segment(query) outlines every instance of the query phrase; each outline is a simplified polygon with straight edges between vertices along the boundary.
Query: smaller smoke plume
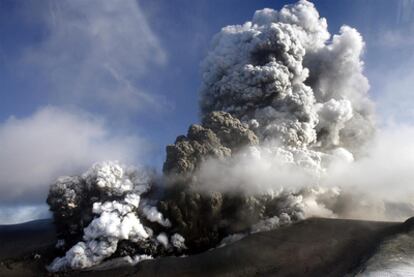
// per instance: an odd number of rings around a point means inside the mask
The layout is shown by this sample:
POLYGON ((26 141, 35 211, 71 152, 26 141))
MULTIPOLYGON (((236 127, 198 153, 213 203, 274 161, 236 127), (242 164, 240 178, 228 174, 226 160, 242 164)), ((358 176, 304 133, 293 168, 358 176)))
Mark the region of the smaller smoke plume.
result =
POLYGON ((152 222, 166 228, 170 227, 171 223, 160 214, 155 206, 151 206, 149 201, 144 198, 151 188, 150 176, 146 171, 133 168, 127 168, 116 162, 105 162, 95 165, 81 176, 59 178, 55 184, 50 188, 49 196, 47 201, 54 216, 59 232, 58 236, 64 238, 67 245, 71 246, 64 257, 56 258, 49 267, 49 271, 58 271, 66 269, 80 269, 97 265, 117 252, 128 251, 119 247, 122 242, 132 243, 138 246, 141 253, 133 253, 131 254, 152 255, 154 251, 163 252, 155 249, 164 247, 165 251, 169 249, 180 249, 185 247, 184 239, 177 234, 171 238, 171 248, 167 235, 161 241, 152 228, 144 224, 148 222, 152 222))

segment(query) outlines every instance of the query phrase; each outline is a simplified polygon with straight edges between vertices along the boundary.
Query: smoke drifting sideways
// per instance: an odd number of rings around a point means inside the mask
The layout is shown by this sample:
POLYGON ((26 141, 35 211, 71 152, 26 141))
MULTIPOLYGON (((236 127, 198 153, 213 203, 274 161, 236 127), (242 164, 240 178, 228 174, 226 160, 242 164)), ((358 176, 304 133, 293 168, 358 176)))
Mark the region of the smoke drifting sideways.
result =
MULTIPOLYGON (((125 258, 132 262, 157 256, 191 254, 229 243, 251 233, 273 229, 311 216, 391 218, 397 220, 414 211, 412 205, 398 203, 372 196, 373 186, 363 187, 364 173, 375 170, 378 159, 386 159, 386 154, 373 143, 376 139, 373 105, 368 96, 369 83, 363 74, 362 56, 365 44, 357 30, 347 26, 341 27, 339 34, 332 36, 328 33, 326 20, 320 16, 312 3, 302 0, 279 11, 268 9, 256 11, 252 20, 242 25, 226 26, 214 37, 211 48, 202 65, 203 81, 200 93, 201 123, 190 126, 187 135, 178 136, 173 145, 168 145, 162 177, 143 169, 129 169, 115 162, 98 163, 82 176, 60 178, 50 189, 48 202, 53 213, 64 257, 55 259, 49 267, 51 271, 86 268, 116 258, 125 258)), ((376 192, 387 191, 382 185, 376 192)), ((370 178, 372 184, 380 179, 370 178)))

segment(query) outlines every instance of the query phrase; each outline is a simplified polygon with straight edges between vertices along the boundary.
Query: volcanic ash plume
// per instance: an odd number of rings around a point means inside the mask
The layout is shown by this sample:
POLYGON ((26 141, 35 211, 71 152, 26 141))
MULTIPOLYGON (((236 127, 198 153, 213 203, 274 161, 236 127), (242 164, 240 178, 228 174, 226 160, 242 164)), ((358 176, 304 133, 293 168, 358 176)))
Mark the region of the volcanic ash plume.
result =
POLYGON ((216 244, 224 236, 239 232, 250 232, 260 226, 279 226, 270 222, 291 222, 313 215, 328 216, 338 216, 341 191, 336 187, 323 188, 318 185, 332 164, 352 163, 356 157, 363 155, 361 148, 372 136, 374 128, 371 103, 367 97, 368 83, 362 72, 363 63, 360 58, 364 47, 363 39, 356 30, 345 26, 331 39, 325 18, 320 18, 313 4, 306 1, 300 1, 296 4, 286 6, 280 11, 265 9, 256 12, 252 21, 245 24, 225 27, 214 37, 211 49, 203 63, 203 81, 200 100, 202 124, 190 126, 187 136, 178 137, 174 146, 167 146, 167 160, 164 166, 164 173, 167 177, 167 194, 160 207, 180 233, 186 237, 190 249, 206 250, 216 244))
POLYGON ((168 145, 162 178, 154 178, 143 171, 125 168, 116 163, 99 163, 82 176, 61 178, 51 187, 48 202, 54 215, 60 237, 65 240, 66 255, 52 262, 50 269, 54 271, 68 268, 77 269, 95 265, 111 257, 141 257, 197 253, 238 239, 250 233, 267 230, 314 215, 332 217, 341 216, 346 200, 340 189, 333 186, 327 188, 321 187, 321 181, 333 165, 351 163, 363 155, 363 146, 371 139, 374 129, 371 103, 367 96, 368 82, 362 73, 363 65, 361 59, 364 43, 359 33, 353 28, 343 25, 338 35, 330 36, 325 19, 320 17, 312 2, 302 0, 294 5, 289 5, 278 11, 267 9, 256 11, 252 20, 242 25, 226 26, 214 37, 211 49, 203 63, 203 81, 200 94, 201 123, 190 126, 187 134, 178 137, 173 145, 168 145), (153 182, 163 186, 163 193, 150 193, 153 182))
POLYGON ((296 4, 285 6, 280 12, 268 9, 256 11, 252 21, 245 24, 225 27, 214 38, 212 48, 203 64, 203 83, 201 93, 201 109, 203 115, 216 110, 228 112, 250 126, 261 140, 280 140, 285 146, 318 148, 323 151, 340 146, 354 151, 369 138, 373 128, 371 102, 367 99, 368 82, 361 72, 363 64, 360 59, 364 46, 362 38, 356 30, 347 26, 342 27, 339 35, 334 35, 331 41, 327 28, 326 20, 320 17, 313 4, 306 1, 300 1, 296 4))

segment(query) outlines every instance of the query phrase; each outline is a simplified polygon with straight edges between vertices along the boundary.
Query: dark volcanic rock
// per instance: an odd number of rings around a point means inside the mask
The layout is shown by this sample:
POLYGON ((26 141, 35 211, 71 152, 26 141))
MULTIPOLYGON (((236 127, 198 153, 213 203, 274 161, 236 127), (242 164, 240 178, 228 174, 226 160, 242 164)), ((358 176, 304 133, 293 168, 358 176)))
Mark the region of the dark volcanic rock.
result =
MULTIPOLYGON (((123 267, 109 270, 66 273, 61 276, 205 276, 344 276, 348 273, 352 273, 357 268, 367 259, 383 239, 396 234, 405 230, 408 223, 398 223, 315 218, 306 220, 271 231, 251 235, 234 244, 195 255, 182 258, 176 257, 170 257, 153 260, 145 261, 134 267, 123 267)), ((25 258, 21 256, 11 260, 2 260, 0 267, 0 276, 48 276, 44 268, 48 261, 32 258, 25 258)), ((31 234, 30 230, 19 239, 7 238, 15 241, 15 245, 21 249, 26 249, 33 247, 31 234)), ((2 257, 7 256, 2 248, 2 257)), ((0 238, 4 235, 0 227, 0 238)), ((52 227, 49 222, 47 226, 52 227)))
POLYGON ((349 273, 370 255, 382 238, 397 231, 397 224, 393 223, 359 221, 351 220, 317 219, 309 219, 277 230, 254 234, 232 245, 185 258, 165 258, 140 264, 135 271, 137 276, 258 276, 342 276, 349 273))
POLYGON ((21 255, 45 246, 52 244, 54 245, 56 241, 56 234, 55 227, 51 219, 46 219, 44 220, 38 220, 20 224, 12 225, 0 225, 0 260, 6 258, 12 258, 21 256, 21 255))

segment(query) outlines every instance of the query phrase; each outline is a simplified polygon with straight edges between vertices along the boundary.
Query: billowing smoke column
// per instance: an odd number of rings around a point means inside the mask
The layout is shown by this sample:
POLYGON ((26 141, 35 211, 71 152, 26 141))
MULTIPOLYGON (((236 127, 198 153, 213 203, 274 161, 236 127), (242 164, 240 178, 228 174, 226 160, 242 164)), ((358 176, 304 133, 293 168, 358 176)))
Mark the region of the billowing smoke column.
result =
POLYGON ((257 11, 254 16, 252 22, 247 22, 243 25, 225 27, 214 39, 212 49, 203 64, 203 86, 201 92, 201 109, 203 115, 216 110, 228 112, 250 126, 261 140, 280 140, 282 145, 298 148, 310 147, 326 151, 333 148, 342 147, 356 151, 357 146, 363 144, 373 130, 371 102, 367 99, 368 82, 361 72, 363 64, 360 59, 364 46, 362 38, 356 30, 346 26, 342 27, 339 34, 330 39, 325 18, 321 18, 311 2, 300 1, 296 5, 285 6, 280 12, 268 9, 257 11))
POLYGON ((200 100, 202 123, 189 128, 187 135, 177 137, 174 145, 167 146, 167 156, 164 164, 162 182, 163 194, 152 193, 151 185, 160 180, 143 171, 125 168, 116 163, 99 163, 82 176, 61 178, 51 187, 48 202, 53 212, 60 236, 65 242, 66 256, 57 259, 49 266, 52 271, 90 267, 111 258, 131 256, 135 262, 153 256, 191 254, 224 244, 252 232, 267 230, 314 215, 325 216, 338 216, 341 208, 341 193, 339 189, 319 187, 319 181, 332 164, 340 162, 348 163, 362 155, 361 149, 373 134, 372 104, 367 97, 368 82, 362 73, 363 65, 361 57, 364 46, 362 38, 356 30, 346 26, 342 26, 339 35, 330 36, 325 18, 321 18, 311 2, 302 0, 296 4, 286 6, 280 11, 265 9, 256 12, 251 22, 223 28, 214 38, 211 49, 203 64, 203 81, 200 100))
POLYGON ((193 125, 186 136, 178 137, 175 145, 167 147, 167 160, 164 166, 164 172, 170 184, 166 199, 161 202, 160 209, 172 222, 174 227, 186 238, 190 249, 204 250, 216 244, 226 235, 241 232, 252 231, 252 227, 273 225, 269 222, 294 221, 312 215, 335 216, 340 209, 340 190, 335 188, 325 189, 318 186, 318 182, 332 162, 352 162, 355 156, 362 155, 361 148, 371 137, 373 132, 372 105, 367 97, 368 81, 362 74, 363 64, 360 59, 364 46, 362 38, 356 30, 346 26, 342 27, 339 34, 330 39, 325 18, 320 18, 313 4, 300 0, 297 4, 286 6, 280 11, 265 9, 256 12, 252 21, 245 24, 225 27, 213 39, 212 47, 202 66, 204 74, 200 100, 202 125, 193 125))

